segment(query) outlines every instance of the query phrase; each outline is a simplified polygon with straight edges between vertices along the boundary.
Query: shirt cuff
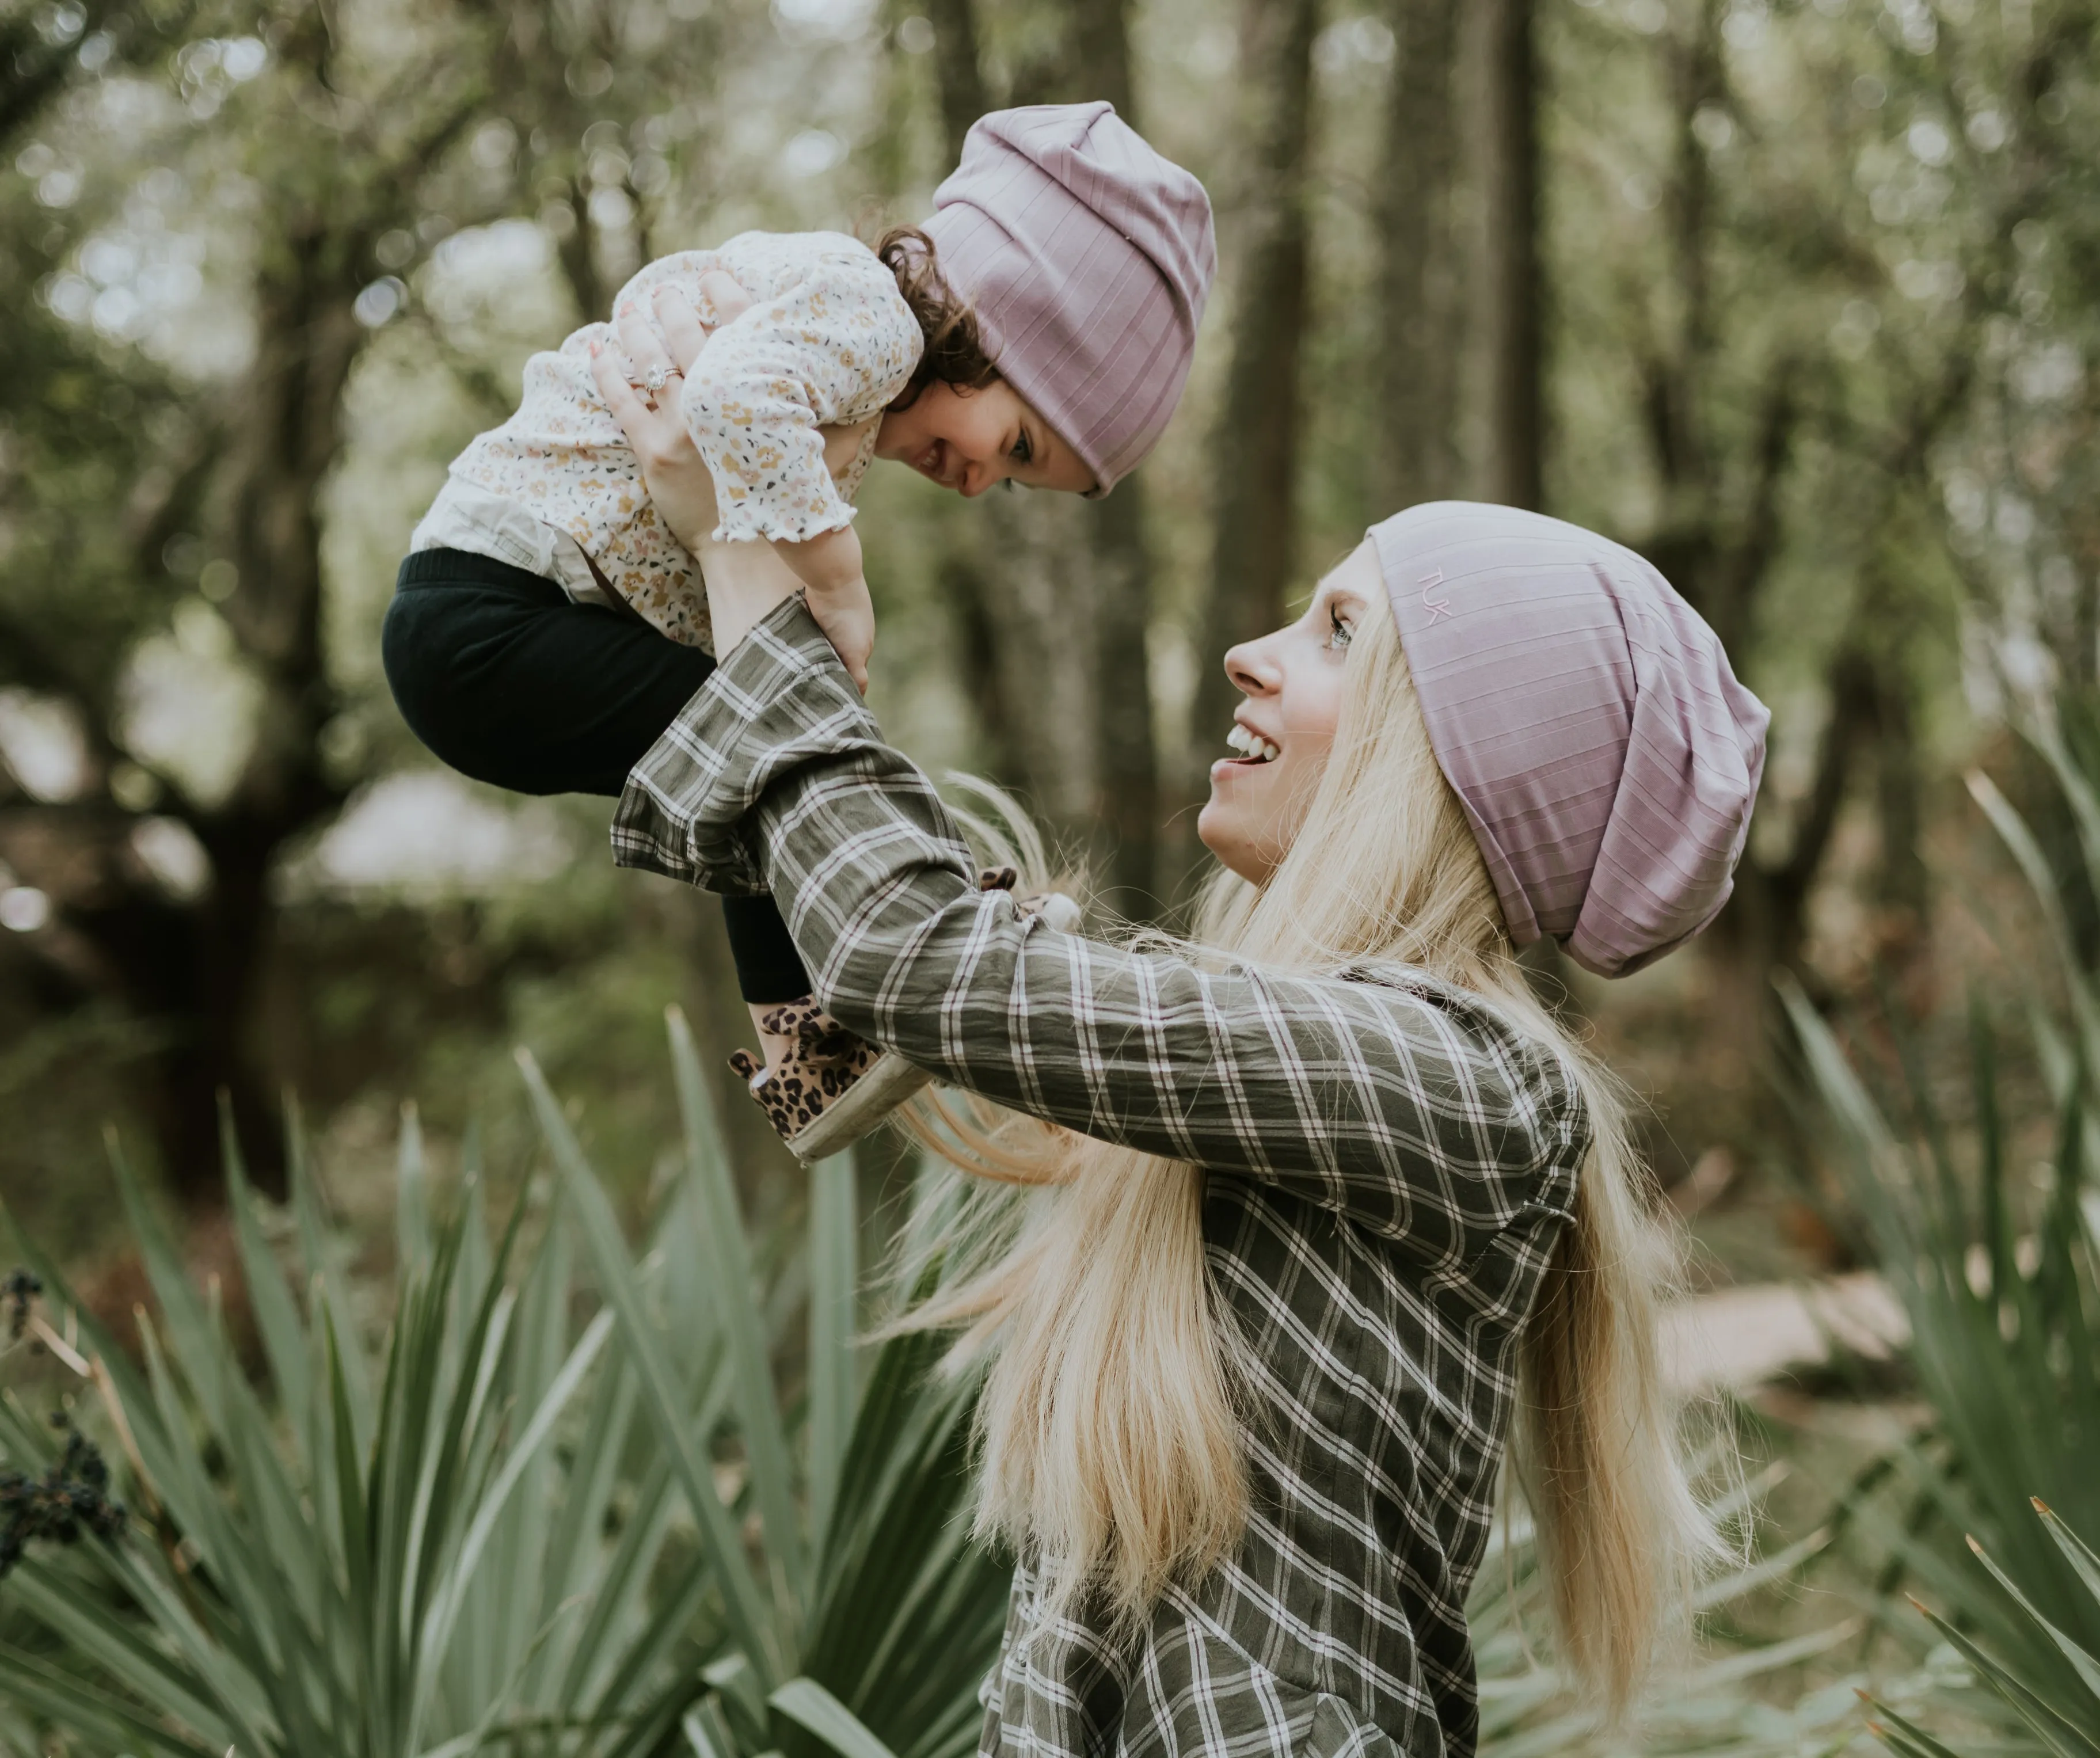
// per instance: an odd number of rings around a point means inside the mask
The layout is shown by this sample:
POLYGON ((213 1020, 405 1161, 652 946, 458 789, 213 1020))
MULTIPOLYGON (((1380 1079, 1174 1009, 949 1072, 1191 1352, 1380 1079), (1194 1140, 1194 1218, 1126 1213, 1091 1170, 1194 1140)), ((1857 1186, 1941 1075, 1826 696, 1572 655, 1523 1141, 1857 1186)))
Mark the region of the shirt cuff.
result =
MULTIPOLYGON (((799 522, 792 522, 776 514, 771 509, 748 502, 720 513, 718 525, 711 534, 712 541, 803 541, 852 526, 858 509, 834 494, 832 505, 822 511, 805 515, 799 522)), ((718 491, 718 506, 722 504, 718 491)))
POLYGON ((744 637, 629 773, 610 833, 615 865, 648 870, 726 895, 757 895, 768 889, 752 810, 772 781, 808 760, 837 749, 842 737, 876 730, 856 688, 799 594, 778 605, 744 637))

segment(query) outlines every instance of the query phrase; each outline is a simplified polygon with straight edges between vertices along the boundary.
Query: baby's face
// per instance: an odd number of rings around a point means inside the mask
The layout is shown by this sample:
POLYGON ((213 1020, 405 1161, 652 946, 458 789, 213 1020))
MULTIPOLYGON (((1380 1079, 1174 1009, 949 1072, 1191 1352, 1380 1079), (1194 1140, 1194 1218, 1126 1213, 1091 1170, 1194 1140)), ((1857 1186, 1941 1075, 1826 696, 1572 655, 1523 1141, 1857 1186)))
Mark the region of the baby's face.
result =
POLYGON ((1083 493, 1094 487, 1093 474, 1060 436, 1003 380, 968 391, 939 381, 928 386, 908 408, 885 413, 876 445, 878 457, 909 465, 929 480, 972 498, 1009 478, 1030 487, 1083 493))

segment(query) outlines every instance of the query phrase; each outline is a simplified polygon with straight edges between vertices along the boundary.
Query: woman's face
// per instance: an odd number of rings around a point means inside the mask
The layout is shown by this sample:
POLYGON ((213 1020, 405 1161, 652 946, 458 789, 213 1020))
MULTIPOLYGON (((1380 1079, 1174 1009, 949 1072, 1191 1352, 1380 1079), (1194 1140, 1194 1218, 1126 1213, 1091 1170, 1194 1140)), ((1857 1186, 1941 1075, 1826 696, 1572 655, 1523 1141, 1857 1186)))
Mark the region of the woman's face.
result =
POLYGON ((1219 760, 1210 769, 1211 794, 1197 823, 1202 841, 1230 870, 1258 885, 1265 883, 1295 841, 1324 771, 1339 716, 1348 642, 1361 615, 1388 613, 1376 556, 1367 540, 1323 580, 1304 614, 1295 623, 1229 650, 1224 663, 1243 696, 1229 740, 1242 755, 1219 760))
POLYGON ((971 499, 1008 478, 1030 487, 1083 493, 1094 487, 1093 474, 1048 423, 1002 379, 970 391, 938 381, 926 386, 907 408, 884 414, 875 449, 879 458, 908 464, 929 479, 971 499))

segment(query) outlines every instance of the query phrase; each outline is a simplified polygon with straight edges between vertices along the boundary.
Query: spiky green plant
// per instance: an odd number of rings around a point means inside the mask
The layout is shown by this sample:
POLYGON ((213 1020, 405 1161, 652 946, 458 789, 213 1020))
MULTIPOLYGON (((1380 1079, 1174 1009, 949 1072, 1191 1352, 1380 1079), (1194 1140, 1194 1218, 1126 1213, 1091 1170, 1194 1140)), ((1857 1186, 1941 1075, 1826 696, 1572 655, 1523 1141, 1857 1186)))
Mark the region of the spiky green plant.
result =
MULTIPOLYGON (((1915 1499, 1910 1519, 1890 1519, 1863 1500, 1858 1512, 1946 1634, 1996 1695, 1965 1692, 1954 1712, 1975 1717, 1975 1738, 2083 1758, 2100 1758, 2100 1722, 2082 1655, 2100 1654, 2100 1601, 2070 1532, 2100 1533, 2100 1251, 2095 1249, 2100 1167, 2100 985, 2079 956, 2061 888, 2029 826, 1988 780, 1974 777, 1970 790, 2018 863, 2055 945, 2051 969, 2014 984, 2053 1106, 2053 1148, 2042 1177, 2020 1178, 2002 1096, 1997 1028, 1980 1004, 1970 1018, 1969 1127, 1958 1132, 1943 1120, 1932 1085, 1905 1047, 1912 1119, 1899 1129, 1871 1095, 1829 1029, 1797 990, 1785 997, 1813 1082, 1842 1152, 1838 1157, 1870 1248, 1909 1317, 1912 1361, 1934 1414, 1929 1432, 1890 1461, 1915 1499), (2063 1521, 2034 1518, 2036 1497, 2062 1513, 2063 1521)), ((2100 798, 2061 738, 2045 723, 2033 729, 2076 827, 2088 875, 2100 881, 2100 798)), ((1879 1722, 1899 1751, 1945 1750, 1882 1704, 1879 1722)))
MULTIPOLYGON (((465 1758, 472 1752, 729 1757, 776 1749, 941 1758, 972 1745, 977 1685, 997 1645, 1006 1573, 966 1541, 968 1385, 938 1375, 933 1339, 890 1340, 858 1374, 854 1173, 843 1157, 811 1174, 805 1398, 793 1422, 773 1381, 775 1310, 763 1297, 690 1038, 674 1016, 670 1036, 685 1123, 684 1162, 638 1260, 549 1089, 527 1057, 523 1073, 559 1179, 527 1252, 524 1203, 492 1236, 470 1154, 457 1214, 436 1220, 413 1123, 402 1135, 394 1306, 376 1348, 355 1317, 344 1241, 324 1216, 295 1131, 290 1181, 297 1274, 286 1276, 236 1159, 228 1157, 229 1201, 268 1384, 249 1383, 212 1292, 201 1294, 119 1156, 117 1179, 159 1312, 141 1324, 143 1371, 84 1312, 55 1267, 23 1245, 46 1289, 42 1338, 94 1386, 104 1444, 122 1460, 130 1531, 28 1555, 0 1588, 20 1643, 0 1644, 0 1699, 85 1751, 262 1758, 465 1758)), ((12 1396, 0 1399, 0 1446, 15 1469, 46 1469, 55 1438, 12 1396)))
MULTIPOLYGON (((1786 1703, 1759 1691, 1759 1685, 1829 1653, 1857 1630, 1851 1621, 1776 1641, 1692 1643, 1665 1663, 1649 1699, 1623 1726, 1612 1726, 1584 1697, 1551 1653, 1550 1616, 1533 1532, 1520 1513, 1497 1524, 1467 1608, 1479 1670, 1480 1758, 1608 1758, 1635 1752, 1645 1758, 1696 1754, 1704 1758, 1801 1758, 1838 1749, 1849 1736, 1855 1680, 1841 1678, 1786 1703)), ((1703 1622, 1736 1612, 1758 1593, 1789 1580, 1828 1541, 1820 1531, 1726 1571, 1701 1588, 1694 1607, 1703 1622)), ((1779 1472, 1733 1488, 1709 1510, 1718 1525, 1740 1526, 1779 1472)))

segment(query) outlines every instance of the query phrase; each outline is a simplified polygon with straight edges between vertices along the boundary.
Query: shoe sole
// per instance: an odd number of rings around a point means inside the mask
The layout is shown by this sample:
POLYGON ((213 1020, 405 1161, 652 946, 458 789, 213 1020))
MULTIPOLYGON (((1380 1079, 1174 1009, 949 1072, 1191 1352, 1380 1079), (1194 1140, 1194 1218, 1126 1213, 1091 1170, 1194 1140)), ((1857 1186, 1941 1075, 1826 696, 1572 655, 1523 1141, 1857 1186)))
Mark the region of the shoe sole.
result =
POLYGON ((930 1082, 932 1076, 893 1052, 885 1052, 840 1099, 787 1142, 790 1151, 804 1164, 829 1157, 853 1144, 879 1126, 898 1106, 930 1082))

